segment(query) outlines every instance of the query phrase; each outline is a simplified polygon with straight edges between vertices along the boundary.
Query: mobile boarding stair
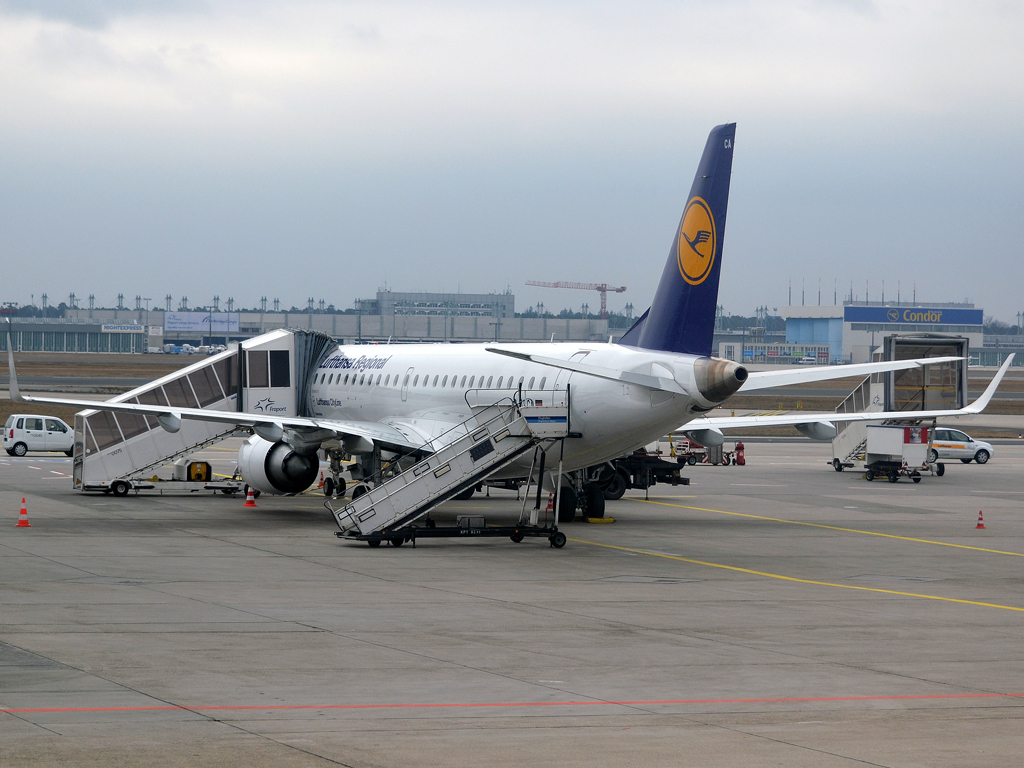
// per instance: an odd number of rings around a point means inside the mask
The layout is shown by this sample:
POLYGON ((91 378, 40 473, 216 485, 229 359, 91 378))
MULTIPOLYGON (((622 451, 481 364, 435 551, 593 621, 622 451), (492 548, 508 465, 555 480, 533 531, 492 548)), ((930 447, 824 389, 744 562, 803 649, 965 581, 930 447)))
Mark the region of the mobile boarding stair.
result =
POLYGON ((456 527, 438 527, 428 517, 423 526, 415 524, 439 505, 476 486, 489 476, 531 450, 550 446, 572 435, 569 431, 568 392, 547 392, 536 398, 518 396, 487 405, 471 405, 476 412, 471 418, 435 439, 438 451, 410 466, 402 467, 400 461, 392 462, 373 478, 374 487, 340 507, 334 506, 334 499, 325 502, 340 528, 336 535, 342 539, 367 542, 372 547, 388 540, 394 547, 419 538, 501 536, 520 542, 526 537, 547 537, 554 548, 561 548, 566 542, 565 534, 558 531, 556 522, 550 527, 537 525, 536 515, 531 516, 530 523, 511 526, 487 526, 481 516, 461 516, 456 527))

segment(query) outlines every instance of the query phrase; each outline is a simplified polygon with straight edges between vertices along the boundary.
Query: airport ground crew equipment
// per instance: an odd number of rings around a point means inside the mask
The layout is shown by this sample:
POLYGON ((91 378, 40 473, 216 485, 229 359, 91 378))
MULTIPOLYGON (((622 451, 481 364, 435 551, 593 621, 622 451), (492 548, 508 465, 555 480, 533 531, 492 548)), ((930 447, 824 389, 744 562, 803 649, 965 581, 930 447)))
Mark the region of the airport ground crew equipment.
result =
MULTIPOLYGON (((548 391, 534 398, 529 391, 472 406, 475 415, 436 440, 442 447, 436 452, 418 461, 398 458, 382 464, 380 470, 353 491, 353 498, 342 506, 329 499, 325 503, 339 527, 338 538, 367 542, 372 547, 388 540, 394 547, 419 538, 449 536, 467 537, 502 536, 517 542, 528 536, 545 536, 556 549, 564 546, 566 539, 557 529, 557 519, 551 527, 540 525, 536 514, 531 515, 529 524, 488 528, 481 518, 466 518, 459 526, 440 528, 428 521, 421 526, 416 523, 442 503, 474 489, 488 477, 530 450, 541 449, 541 456, 572 434, 569 422, 569 388, 564 391, 548 391), (528 404, 543 401, 543 406, 528 404)), ((557 495, 556 510, 566 506, 570 515, 575 515, 577 495, 571 488, 562 486, 561 462, 557 474, 551 473, 557 495)), ((544 477, 543 460, 536 475, 544 477)), ((494 396, 481 391, 483 397, 494 396)))
POLYGON ((927 458, 931 449, 930 438, 932 431, 928 427, 885 425, 868 425, 867 430, 864 478, 869 481, 884 476, 892 483, 897 482, 900 476, 908 477, 915 483, 919 483, 923 472, 932 472, 935 465, 928 464, 927 458))
MULTIPOLYGON (((836 409, 836 413, 886 412, 899 411, 908 413, 905 420, 884 422, 891 425, 920 426, 922 420, 914 420, 914 411, 964 407, 967 390, 967 370, 966 359, 969 355, 968 338, 921 334, 894 334, 883 338, 882 349, 873 353, 873 362, 930 357, 957 357, 964 358, 914 369, 871 375, 865 378, 836 409)), ((836 436, 832 439, 833 459, 829 462, 837 472, 856 467, 856 462, 864 460, 867 452, 867 422, 836 422, 836 436)), ((945 468, 938 464, 934 473, 941 475, 945 468)))

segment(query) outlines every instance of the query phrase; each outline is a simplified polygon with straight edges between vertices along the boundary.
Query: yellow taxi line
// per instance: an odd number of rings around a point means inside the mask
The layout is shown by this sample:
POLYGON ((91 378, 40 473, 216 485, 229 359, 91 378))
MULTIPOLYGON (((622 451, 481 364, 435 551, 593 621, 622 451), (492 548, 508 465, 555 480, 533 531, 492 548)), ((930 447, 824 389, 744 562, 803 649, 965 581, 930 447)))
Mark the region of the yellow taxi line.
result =
POLYGON ((649 500, 640 500, 646 503, 720 514, 811 527, 880 537, 913 542, 1005 555, 1024 557, 1023 553, 986 548, 897 535, 821 524, 770 517, 746 513, 742 513, 649 500))
POLYGON ((615 545, 570 538, 571 542, 683 562, 784 581, 805 584, 908 597, 993 608, 1024 613, 1024 608, 962 599, 951 598, 932 595, 836 583, 793 577, 734 566, 687 558, 680 556, 615 545))

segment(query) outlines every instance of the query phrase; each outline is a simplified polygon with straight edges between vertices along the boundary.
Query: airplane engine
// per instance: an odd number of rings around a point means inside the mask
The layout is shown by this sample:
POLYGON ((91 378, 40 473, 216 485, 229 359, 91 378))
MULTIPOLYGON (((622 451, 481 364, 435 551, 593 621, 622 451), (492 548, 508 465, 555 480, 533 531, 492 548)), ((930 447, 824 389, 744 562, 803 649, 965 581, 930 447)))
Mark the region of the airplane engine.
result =
POLYGON ((312 485, 317 478, 319 470, 319 458, 315 449, 310 453, 300 453, 294 447, 283 441, 271 442, 254 435, 241 446, 238 456, 238 466, 245 482, 262 493, 273 494, 294 494, 302 492, 312 485))
POLYGON ((720 430, 713 428, 708 429, 688 430, 683 432, 687 438, 701 445, 708 447, 716 447, 725 443, 725 436, 720 430))
POLYGON ((813 440, 825 441, 829 441, 836 437, 837 433, 837 428, 831 422, 825 421, 821 421, 795 425, 796 429, 805 436, 813 440))

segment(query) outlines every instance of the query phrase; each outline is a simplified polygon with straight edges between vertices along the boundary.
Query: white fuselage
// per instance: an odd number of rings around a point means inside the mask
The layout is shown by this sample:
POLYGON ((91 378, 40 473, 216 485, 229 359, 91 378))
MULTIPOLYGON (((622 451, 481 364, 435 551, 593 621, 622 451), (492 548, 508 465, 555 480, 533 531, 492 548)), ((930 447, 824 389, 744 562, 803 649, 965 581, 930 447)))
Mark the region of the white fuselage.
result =
MULTIPOLYGON (((552 343, 548 344, 454 344, 343 346, 335 350, 317 371, 310 391, 313 416, 333 420, 381 421, 425 442, 441 435, 473 415, 468 401, 490 390, 517 391, 562 390, 570 385, 570 427, 580 438, 565 441, 564 468, 571 471, 622 456, 660 437, 714 406, 700 395, 694 380, 694 356, 641 350, 612 344, 588 343, 552 343), (672 377, 687 394, 681 395, 512 358, 486 351, 487 347, 580 362, 610 370, 632 372, 672 377)), ((514 465, 501 474, 523 474, 514 465)))

